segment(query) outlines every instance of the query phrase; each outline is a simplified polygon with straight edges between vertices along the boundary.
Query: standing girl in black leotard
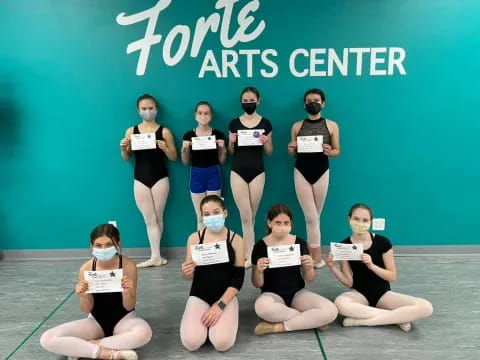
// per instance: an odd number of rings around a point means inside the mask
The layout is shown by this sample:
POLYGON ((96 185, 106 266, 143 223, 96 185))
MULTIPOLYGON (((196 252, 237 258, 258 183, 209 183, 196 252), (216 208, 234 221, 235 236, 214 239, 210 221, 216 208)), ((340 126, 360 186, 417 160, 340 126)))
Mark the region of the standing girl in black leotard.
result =
POLYGON ((265 183, 265 176, 263 160, 263 152, 271 156, 273 149, 271 134, 273 129, 270 121, 258 114, 256 110, 260 102, 260 96, 258 90, 253 87, 247 87, 242 92, 240 98, 244 114, 230 122, 229 129, 229 151, 234 156, 230 179, 233 196, 241 217, 243 237, 245 242, 246 252, 246 268, 251 266, 250 259, 255 237, 254 232, 255 218, 262 195, 265 183), (253 133, 253 135, 259 137, 262 145, 254 146, 238 146, 238 130, 259 130, 253 133))
POLYGON ((190 188, 191 196, 197 218, 197 230, 203 229, 202 218, 200 211, 200 201, 207 195, 221 195, 222 185, 221 178, 220 165, 225 162, 226 156, 225 137, 223 133, 211 127, 210 123, 212 119, 212 107, 208 102, 202 101, 195 106, 195 118, 198 123, 197 127, 185 133, 183 137, 183 142, 181 156, 184 165, 191 165, 190 172, 190 188), (216 149, 211 149, 193 150, 192 145, 192 138, 201 136, 215 136, 216 145, 216 149))
POLYGON ((305 108, 309 115, 307 119, 294 123, 291 130, 291 141, 288 146, 289 154, 296 157, 294 176, 295 188, 300 205, 303 211, 306 223, 307 239, 315 264, 315 268, 322 268, 325 264, 321 256, 321 243, 320 218, 327 194, 329 182, 329 157, 336 157, 340 154, 339 129, 336 123, 322 117, 321 111, 325 104, 325 94, 319 89, 310 89, 304 95, 305 108), (323 152, 298 152, 297 136, 323 136, 323 152))
POLYGON ((343 322, 343 326, 368 326, 396 324, 404 331, 410 331, 412 321, 430 316, 432 312, 432 306, 427 300, 390 291, 390 283, 396 280, 397 276, 392 246, 389 240, 383 236, 374 234, 369 231, 373 216, 371 209, 363 204, 356 204, 350 209, 348 218, 352 231, 352 235, 341 242, 348 244, 362 244, 364 251, 361 261, 341 261, 341 269, 337 268, 333 260, 333 255, 329 254, 327 261, 328 266, 339 281, 352 290, 344 293, 336 298, 335 303, 342 315, 346 316, 343 322))
POLYGON ((337 315, 337 310, 334 304, 326 298, 305 289, 305 281, 310 282, 314 280, 316 275, 306 242, 298 237, 290 233, 292 226, 292 215, 290 209, 285 204, 278 204, 271 207, 267 215, 267 236, 255 244, 252 256, 252 282, 254 286, 262 288, 262 295, 255 301, 255 311, 259 317, 266 321, 259 323, 255 329, 255 335, 263 335, 269 333, 291 331, 324 327, 335 319, 337 315), (301 264, 292 266, 269 268, 271 261, 268 257, 268 247, 285 246, 291 246, 295 244, 300 245, 301 264))
POLYGON ((226 351, 235 343, 238 326, 238 304, 237 295, 242 286, 245 272, 244 265, 245 259, 243 239, 223 225, 227 212, 223 200, 215 195, 208 195, 202 200, 200 208, 205 228, 190 235, 187 245, 185 261, 182 265, 182 277, 187 280, 193 280, 190 293, 180 326, 180 333, 182 344, 190 351, 195 351, 206 341, 207 337, 218 351, 226 351), (191 246, 199 244, 218 243, 217 246, 226 246, 228 253, 228 262, 197 266, 192 259, 191 246))
POLYGON ((112 359, 138 359, 135 351, 126 349, 133 349, 143 346, 150 341, 152 334, 150 327, 143 319, 136 317, 135 312, 137 281, 137 270, 134 262, 125 256, 120 255, 120 235, 117 229, 111 224, 103 224, 96 227, 90 234, 93 257, 82 265, 79 272, 79 280, 75 290, 80 299, 80 307, 82 311, 91 314, 88 318, 67 323, 58 326, 45 332, 40 339, 41 346, 48 351, 73 358, 112 359), (121 281, 123 292, 86 294, 90 284, 84 278, 84 271, 107 270, 120 269, 124 270, 121 281))
POLYGON ((158 107, 156 100, 150 95, 144 94, 137 101, 137 109, 144 122, 127 129, 125 136, 120 143, 122 158, 127 162, 130 158, 132 153, 131 146, 131 135, 142 133, 155 133, 157 149, 141 150, 135 151, 134 186, 135 201, 145 220, 151 251, 150 259, 137 265, 139 267, 162 266, 168 261, 160 255, 160 242, 163 231, 163 214, 169 191, 169 183, 166 162, 166 158, 171 161, 176 161, 177 154, 172 134, 167 128, 160 125, 155 121, 158 107))

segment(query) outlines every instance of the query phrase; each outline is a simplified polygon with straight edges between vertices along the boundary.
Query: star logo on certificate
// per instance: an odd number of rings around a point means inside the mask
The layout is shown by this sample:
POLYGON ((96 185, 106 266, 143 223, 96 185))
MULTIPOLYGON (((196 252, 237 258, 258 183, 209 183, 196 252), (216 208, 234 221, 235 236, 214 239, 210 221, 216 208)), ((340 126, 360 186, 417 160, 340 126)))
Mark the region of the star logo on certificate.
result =
POLYGON ((356 245, 353 245, 352 248, 353 250, 357 250, 357 249, 356 245))
POLYGON ((112 271, 109 275, 111 276, 109 277, 115 277, 116 276, 115 272, 112 271))
POLYGON ((215 244, 215 249, 220 249, 220 244, 215 244))
POLYGON ((292 245, 289 249, 290 251, 294 251, 294 247, 292 245))

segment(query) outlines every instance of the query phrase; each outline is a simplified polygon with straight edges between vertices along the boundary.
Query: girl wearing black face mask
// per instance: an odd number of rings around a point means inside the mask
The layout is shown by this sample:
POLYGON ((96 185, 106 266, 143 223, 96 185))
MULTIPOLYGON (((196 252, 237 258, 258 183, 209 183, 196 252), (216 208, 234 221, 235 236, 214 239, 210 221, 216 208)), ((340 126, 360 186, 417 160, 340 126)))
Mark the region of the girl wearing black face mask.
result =
POLYGON ((322 268, 325 264, 321 255, 320 217, 327 194, 329 182, 329 157, 336 157, 340 154, 339 131, 338 126, 335 122, 322 117, 321 112, 325 104, 325 95, 321 89, 311 89, 306 92, 304 96, 305 109, 309 115, 307 119, 294 123, 291 130, 291 140, 288 146, 288 153, 296 158, 294 176, 296 193, 305 217, 307 230, 307 239, 315 264, 315 268, 322 268))
POLYGON ((270 121, 258 114, 256 110, 260 102, 260 96, 258 90, 253 87, 246 87, 241 94, 241 102, 244 114, 230 122, 229 129, 229 152, 234 156, 231 174, 231 186, 235 202, 241 215, 243 237, 245 241, 246 253, 246 268, 251 267, 250 258, 254 242, 254 231, 255 217, 263 192, 265 181, 263 158, 263 152, 270 156, 273 151, 271 133, 273 129, 270 121))

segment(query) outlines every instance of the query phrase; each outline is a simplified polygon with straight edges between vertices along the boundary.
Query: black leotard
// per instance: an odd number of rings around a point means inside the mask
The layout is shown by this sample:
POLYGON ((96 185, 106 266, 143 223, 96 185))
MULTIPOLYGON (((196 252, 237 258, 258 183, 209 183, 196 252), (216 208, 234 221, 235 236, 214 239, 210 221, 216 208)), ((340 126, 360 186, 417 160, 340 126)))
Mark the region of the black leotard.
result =
MULTIPOLYGON (((92 293, 94 301, 93 309, 91 311, 92 315, 102 328, 104 332, 104 336, 107 337, 113 335, 113 331, 115 326, 122 318, 133 310, 126 310, 123 305, 123 297, 121 292, 116 292, 112 293, 92 293)), ((96 271, 96 258, 93 258, 92 271, 96 271)), ((122 255, 119 255, 119 269, 122 269, 122 255)))
MULTIPOLYGON (((329 158, 322 152, 317 153, 297 153, 295 166, 310 184, 315 184, 318 180, 329 168, 329 158)), ((305 119, 300 128, 297 136, 308 136, 323 135, 323 143, 331 145, 331 137, 326 122, 326 118, 321 118, 318 120, 305 119)))
MULTIPOLYGON (((199 298, 212 305, 220 299, 228 288, 231 286, 234 271, 235 257, 235 251, 232 245, 232 242, 236 234, 234 233, 230 239, 230 230, 228 229, 226 241, 229 259, 229 262, 195 267, 194 276, 190 292, 190 296, 194 296, 199 298)), ((206 229, 201 232, 203 233, 198 232, 199 240, 199 244, 202 244, 204 240, 206 229)))
MULTIPOLYGON (((165 155, 163 151, 157 147, 154 149, 142 150, 134 151, 135 157, 134 178, 150 188, 152 187, 161 179, 168 176, 166 165, 165 155)), ((163 126, 160 126, 158 130, 155 132, 156 136, 156 140, 164 140, 162 132, 163 132, 163 126)), ((138 126, 135 126, 133 133, 138 135, 140 132, 138 126)))
MULTIPOLYGON (((249 183, 259 175, 264 172, 263 153, 263 146, 238 146, 238 139, 235 145, 235 151, 232 168, 231 170, 241 176, 245 182, 249 183)), ((244 130, 263 129, 265 130, 264 135, 268 135, 273 129, 269 120, 263 117, 262 117, 258 125, 254 127, 250 128, 247 127, 242 124, 239 118, 234 119, 230 122, 229 129, 230 133, 237 133, 238 130, 244 130)))
MULTIPOLYGON (((263 292, 272 292, 282 297, 287 306, 291 306, 291 303, 296 293, 305 287, 305 282, 301 270, 301 265, 293 266, 277 268, 272 269, 268 268, 264 270, 264 283, 260 290, 263 292)), ((267 246, 263 239, 258 241, 253 248, 251 260, 252 264, 257 265, 258 260, 263 257, 268 257, 267 246)), ((300 244, 300 249, 301 255, 309 255, 308 247, 306 242, 297 236, 294 244, 300 244)))
MULTIPOLYGON (((389 282, 381 278, 368 268, 365 264, 360 261, 349 261, 350 266, 353 274, 353 284, 352 288, 358 291, 366 297, 370 306, 376 306, 379 300, 385 293, 391 289, 389 282)), ((370 248, 363 252, 370 255, 374 264, 385 269, 385 266, 382 255, 392 248, 390 241, 385 236, 370 234, 373 243, 370 248)), ((350 244, 352 243, 350 238, 346 238, 342 243, 350 244)))
MULTIPOLYGON (((211 149, 207 150, 191 150, 191 167, 206 168, 211 167, 219 164, 218 157, 218 149, 211 149)), ((183 136, 183 141, 192 141, 192 137, 197 137, 195 129, 186 132, 183 136)), ((223 133, 217 130, 212 128, 212 132, 211 135, 215 136, 216 140, 225 140, 225 137, 223 133)))

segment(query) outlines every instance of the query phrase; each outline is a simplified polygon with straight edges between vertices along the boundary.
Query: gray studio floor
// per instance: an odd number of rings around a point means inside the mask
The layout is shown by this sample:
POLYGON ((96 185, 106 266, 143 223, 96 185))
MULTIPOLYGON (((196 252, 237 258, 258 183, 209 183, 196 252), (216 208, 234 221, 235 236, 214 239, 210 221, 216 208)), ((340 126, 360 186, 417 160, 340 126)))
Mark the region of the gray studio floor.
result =
MULTIPOLYGON (((138 351, 140 359, 326 359, 389 359, 443 359, 447 360, 466 359, 475 360, 480 359, 480 285, 478 278, 480 267, 480 255, 465 256, 451 255, 446 256, 402 256, 396 258, 399 278, 393 286, 393 290, 427 298, 434 304, 434 314, 431 318, 417 322, 410 333, 404 333, 394 326, 371 328, 344 328, 337 322, 326 331, 319 334, 320 342, 313 330, 260 337, 253 336, 253 329, 258 320, 252 310, 253 302, 259 291, 250 284, 248 270, 244 287, 240 296, 240 323, 236 346, 226 353, 217 353, 207 344, 194 354, 183 349, 179 339, 179 325, 190 284, 183 280, 179 273, 181 260, 173 259, 167 266, 153 269, 141 269, 139 279, 138 314, 149 322, 155 335, 150 343, 138 351)), ((43 351, 39 345, 39 337, 44 330, 61 323, 82 317, 75 294, 69 297, 76 282, 77 272, 82 260, 2 260, 0 266, 0 359, 4 359, 16 349, 11 359, 58 359, 62 358, 43 351), (53 312, 51 316, 42 324, 46 317, 53 312)), ((319 277, 309 288, 331 299, 344 290, 327 269, 318 270, 319 277)))

